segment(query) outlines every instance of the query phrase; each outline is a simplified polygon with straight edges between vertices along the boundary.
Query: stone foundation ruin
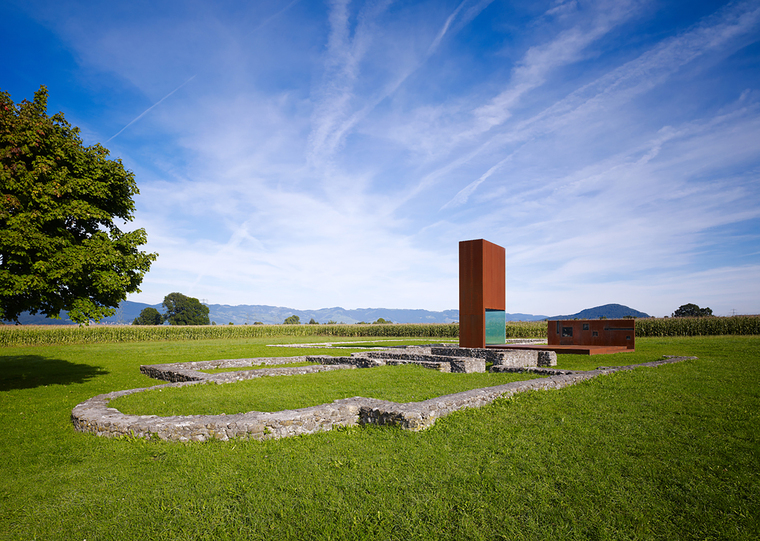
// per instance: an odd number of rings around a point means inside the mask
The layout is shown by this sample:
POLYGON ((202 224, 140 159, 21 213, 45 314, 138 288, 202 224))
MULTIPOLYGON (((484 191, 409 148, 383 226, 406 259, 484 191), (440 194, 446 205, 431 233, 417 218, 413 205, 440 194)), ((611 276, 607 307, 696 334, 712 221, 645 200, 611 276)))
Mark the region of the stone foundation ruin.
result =
POLYGON ((500 397, 508 397, 520 392, 561 388, 602 375, 643 366, 654 367, 695 357, 678 357, 637 365, 605 368, 589 371, 570 371, 551 368, 556 365, 556 353, 544 351, 500 351, 478 348, 463 348, 442 346, 390 348, 385 350, 355 353, 347 357, 307 356, 208 361, 141 366, 140 370, 148 376, 170 382, 164 385, 120 391, 99 395, 77 405, 72 411, 72 421, 77 430, 103 436, 153 437, 173 441, 203 441, 214 438, 225 441, 234 438, 266 439, 287 437, 324 431, 343 426, 396 425, 404 429, 416 431, 432 426, 438 418, 463 408, 483 406, 500 397), (541 377, 447 395, 419 402, 400 403, 360 397, 347 398, 312 407, 274 412, 251 412, 229 415, 197 415, 160 417, 153 415, 126 415, 109 406, 110 400, 137 392, 205 383, 223 384, 252 378, 304 374, 328 370, 359 369, 387 365, 414 364, 444 372, 459 373, 484 372, 488 363, 492 372, 529 371, 541 377), (295 363, 305 361, 321 363, 309 366, 265 368, 210 374, 199 371, 221 368, 237 368, 295 363))

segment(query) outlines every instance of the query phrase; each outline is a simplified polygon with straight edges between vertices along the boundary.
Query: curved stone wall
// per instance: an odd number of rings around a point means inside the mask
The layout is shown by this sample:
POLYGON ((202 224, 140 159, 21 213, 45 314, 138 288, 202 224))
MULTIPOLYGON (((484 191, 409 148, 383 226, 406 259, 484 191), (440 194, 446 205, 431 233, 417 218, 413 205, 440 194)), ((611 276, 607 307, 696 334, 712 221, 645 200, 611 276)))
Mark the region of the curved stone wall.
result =
POLYGON ((124 395, 167 387, 178 387, 207 382, 226 383, 255 377, 300 374, 326 370, 353 369, 358 365, 337 364, 300 367, 259 369, 208 375, 197 371, 222 367, 219 363, 228 363, 225 367, 250 366, 257 364, 284 364, 288 361, 281 358, 269 359, 259 363, 260 359, 231 360, 144 366, 140 369, 146 374, 173 382, 152 387, 113 392, 96 396, 76 406, 72 412, 72 420, 77 430, 103 436, 157 437, 163 440, 180 441, 203 441, 213 438, 224 440, 239 438, 265 439, 286 437, 329 430, 335 427, 372 424, 383 425, 398 425, 405 429, 417 431, 432 426, 437 419, 463 408, 483 406, 500 397, 507 397, 523 391, 558 389, 605 374, 642 367, 653 367, 695 358, 691 357, 671 357, 659 361, 627 366, 604 368, 591 371, 568 371, 537 367, 503 367, 502 371, 530 371, 544 377, 442 396, 421 402, 398 403, 362 397, 347 398, 313 407, 275 412, 250 412, 231 415, 196 415, 167 417, 126 415, 108 405, 111 400, 124 395))

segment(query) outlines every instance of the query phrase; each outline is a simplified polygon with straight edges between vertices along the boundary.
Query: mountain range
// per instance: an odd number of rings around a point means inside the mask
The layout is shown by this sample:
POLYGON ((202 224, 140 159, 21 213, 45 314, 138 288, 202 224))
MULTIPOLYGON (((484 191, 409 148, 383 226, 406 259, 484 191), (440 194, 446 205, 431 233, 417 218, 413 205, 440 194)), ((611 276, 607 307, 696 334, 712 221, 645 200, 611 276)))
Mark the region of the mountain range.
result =
MULTIPOLYGON (((260 323, 269 324, 281 324, 288 316, 297 315, 302 323, 308 323, 313 319, 319 323, 335 322, 349 324, 362 322, 371 323, 381 318, 397 323, 447 323, 458 322, 459 317, 458 310, 431 311, 419 309, 404 309, 370 308, 346 309, 339 307, 310 310, 299 310, 291 308, 262 305, 231 305, 208 304, 210 320, 221 326, 231 323, 236 325, 260 323)), ((601 318, 614 319, 628 316, 641 317, 651 317, 647 314, 619 304, 609 304, 583 310, 575 314, 558 316, 550 316, 519 313, 506 313, 506 321, 537 321, 549 319, 597 319, 601 318)), ((124 300, 114 316, 103 319, 102 324, 130 324, 145 307, 152 307, 161 312, 165 311, 161 304, 152 305, 124 300)), ((66 313, 61 313, 61 319, 56 320, 39 315, 22 314, 19 318, 20 323, 41 325, 54 324, 73 324, 68 318, 66 313)))

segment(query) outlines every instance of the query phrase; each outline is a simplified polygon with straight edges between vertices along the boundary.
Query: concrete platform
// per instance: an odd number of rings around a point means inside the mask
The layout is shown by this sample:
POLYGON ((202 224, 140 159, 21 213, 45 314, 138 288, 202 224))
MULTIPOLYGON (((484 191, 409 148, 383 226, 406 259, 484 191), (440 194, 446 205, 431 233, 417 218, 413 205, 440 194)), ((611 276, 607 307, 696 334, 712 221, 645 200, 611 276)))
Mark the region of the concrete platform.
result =
POLYGON ((559 354, 568 354, 591 355, 631 352, 636 351, 633 349, 629 349, 623 346, 603 346, 581 345, 550 345, 516 344, 506 344, 504 345, 491 345, 485 346, 489 349, 533 350, 549 351, 553 351, 559 354))

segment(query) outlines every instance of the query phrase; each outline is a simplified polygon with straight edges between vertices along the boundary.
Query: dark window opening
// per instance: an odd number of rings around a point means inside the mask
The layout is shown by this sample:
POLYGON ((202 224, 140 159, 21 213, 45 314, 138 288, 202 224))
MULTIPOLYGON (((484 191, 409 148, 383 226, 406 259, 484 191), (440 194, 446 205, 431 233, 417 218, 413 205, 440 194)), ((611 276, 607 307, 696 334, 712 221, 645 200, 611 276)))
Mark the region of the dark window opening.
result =
POLYGON ((598 337, 598 331, 593 331, 592 334, 593 337, 598 337))
POLYGON ((588 323, 584 323, 582 326, 582 327, 584 331, 588 331, 589 329, 589 325, 588 323))
POLYGON ((573 335, 573 328, 571 327, 562 327, 562 337, 572 337, 573 335))

